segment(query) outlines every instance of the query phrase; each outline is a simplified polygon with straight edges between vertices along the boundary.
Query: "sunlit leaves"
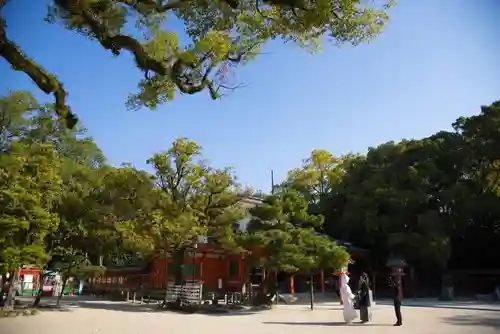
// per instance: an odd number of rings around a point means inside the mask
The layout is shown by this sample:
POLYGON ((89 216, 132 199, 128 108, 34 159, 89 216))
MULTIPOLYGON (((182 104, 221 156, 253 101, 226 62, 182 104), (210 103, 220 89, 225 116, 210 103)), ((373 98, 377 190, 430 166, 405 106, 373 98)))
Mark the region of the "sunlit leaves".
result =
MULTIPOLYGON (((418 140, 404 140, 398 143, 388 142, 369 149, 366 155, 352 155, 336 159, 325 151, 315 150, 301 167, 293 170, 282 188, 286 191, 292 189, 301 193, 314 205, 319 193, 327 198, 323 206, 311 205, 308 210, 326 215, 325 231, 333 236, 342 238, 369 249, 374 258, 386 259, 391 253, 403 257, 413 266, 421 268, 444 268, 452 257, 454 265, 460 265, 460 258, 473 258, 499 240, 499 208, 498 148, 500 128, 498 103, 482 107, 480 115, 459 118, 454 124, 454 132, 441 131, 429 137, 418 140)), ((493 258, 483 255, 481 262, 491 262, 493 258)))
POLYGON ((350 258, 348 253, 327 236, 318 233, 316 229, 321 227, 323 216, 309 215, 307 211, 308 204, 304 197, 298 193, 289 191, 266 197, 262 206, 258 206, 250 211, 254 218, 250 222, 247 234, 243 239, 248 245, 258 245, 263 248, 264 255, 260 260, 261 264, 268 268, 278 269, 293 273, 298 272, 309 273, 319 268, 339 269, 347 264, 350 258))
POLYGON ((286 186, 301 192, 307 198, 309 202, 319 205, 325 200, 328 193, 332 190, 332 186, 341 174, 343 166, 340 159, 335 157, 325 150, 313 150, 310 157, 303 161, 302 167, 294 169, 288 173, 288 177, 286 181, 286 186))
POLYGON ((51 211, 60 200, 59 194, 61 183, 59 161, 53 146, 45 144, 35 144, 28 146, 21 143, 12 143, 8 154, 0 154, 0 245, 0 262, 2 266, 1 270, 5 272, 16 269, 24 264, 40 264, 49 258, 45 247, 44 238, 49 234, 56 230, 59 224, 59 216, 51 211))
POLYGON ((211 240, 223 248, 235 250, 239 247, 233 233, 232 224, 244 217, 244 213, 238 204, 238 197, 239 187, 230 169, 215 169, 209 166, 202 156, 202 151, 199 145, 185 138, 178 138, 166 152, 154 154, 148 161, 154 169, 153 179, 155 186, 150 197, 155 202, 151 210, 141 212, 132 220, 123 222, 119 227, 120 232, 128 243, 136 245, 153 254, 161 254, 170 253, 192 245, 198 236, 202 235, 209 236, 211 240))
POLYGON ((138 85, 139 92, 130 95, 127 104, 129 108, 138 109, 143 106, 154 108, 173 99, 177 90, 190 95, 207 89, 214 100, 223 95, 223 90, 235 88, 236 82, 229 85, 216 74, 229 63, 234 65, 243 64, 255 58, 262 46, 271 40, 281 39, 286 42, 292 41, 312 51, 319 50, 324 38, 338 44, 349 43, 354 45, 371 40, 378 35, 389 18, 387 11, 394 4, 393 0, 378 2, 373 1, 361 2, 354 0, 264 0, 219 0, 213 1, 195 0, 160 2, 152 0, 90 0, 55 1, 49 8, 49 22, 62 22, 67 29, 74 30, 96 40, 105 48, 117 55, 123 50, 131 51, 134 55, 138 66, 145 76, 138 85), (177 39, 187 36, 188 40, 181 45, 177 39), (135 29, 130 30, 129 23, 134 23, 135 29), (143 43, 142 50, 137 42, 143 43), (178 25, 175 19, 183 23, 178 25))

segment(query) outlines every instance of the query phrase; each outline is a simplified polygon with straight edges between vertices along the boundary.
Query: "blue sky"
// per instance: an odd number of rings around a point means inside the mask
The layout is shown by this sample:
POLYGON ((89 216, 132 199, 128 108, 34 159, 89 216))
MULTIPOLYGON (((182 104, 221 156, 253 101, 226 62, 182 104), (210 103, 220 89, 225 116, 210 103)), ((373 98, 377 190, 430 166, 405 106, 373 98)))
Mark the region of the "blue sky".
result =
MULTIPOLYGON (((218 101, 212 101, 205 92, 195 96, 180 96, 173 102, 154 111, 144 110, 133 112, 127 111, 124 104, 129 93, 134 91, 140 75, 128 54, 115 58, 96 44, 76 34, 43 22, 46 1, 16 0, 5 7, 9 35, 33 58, 59 77, 70 93, 69 103, 112 163, 130 162, 140 168, 147 168, 145 161, 154 152, 167 149, 173 140, 180 136, 190 138, 203 146, 205 154, 216 167, 233 166, 241 182, 267 192, 270 188, 270 169, 274 170, 276 179, 281 179, 315 148, 326 149, 336 155, 351 152, 365 152, 367 148, 389 140, 424 137, 449 126, 458 116, 479 113, 479 106, 500 100, 500 45, 498 41, 500 25, 494 22, 500 10, 500 2, 496 0, 438 0, 402 1, 392 12, 392 20, 383 34, 369 45, 338 48, 328 45, 321 54, 311 55, 295 46, 275 43, 266 47, 266 53, 251 64, 238 70, 238 78, 249 85, 218 101)), ((4 60, 0 59, 0 94, 5 94, 8 89, 32 89, 42 102, 51 99, 38 91, 25 75, 12 71, 4 60)))

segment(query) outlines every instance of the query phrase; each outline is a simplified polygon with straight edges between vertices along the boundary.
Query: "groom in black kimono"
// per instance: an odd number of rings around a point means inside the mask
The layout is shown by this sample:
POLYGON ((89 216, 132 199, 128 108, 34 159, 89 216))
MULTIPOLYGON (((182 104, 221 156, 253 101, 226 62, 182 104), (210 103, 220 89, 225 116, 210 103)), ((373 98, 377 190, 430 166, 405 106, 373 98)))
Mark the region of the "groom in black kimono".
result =
POLYGON ((401 302, 400 295, 400 290, 399 286, 396 282, 392 276, 390 276, 389 279, 389 286, 394 305, 395 313, 397 320, 397 322, 393 325, 396 326, 402 326, 401 302))

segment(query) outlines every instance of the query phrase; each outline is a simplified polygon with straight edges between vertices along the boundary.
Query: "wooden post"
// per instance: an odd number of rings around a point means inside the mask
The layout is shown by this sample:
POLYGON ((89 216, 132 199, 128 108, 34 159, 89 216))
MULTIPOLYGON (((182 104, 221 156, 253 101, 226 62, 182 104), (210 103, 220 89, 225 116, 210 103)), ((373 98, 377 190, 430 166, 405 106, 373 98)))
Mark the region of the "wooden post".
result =
POLYGON ((323 294, 325 291, 325 286, 324 271, 322 268, 320 271, 320 289, 323 294))
POLYGON ((343 305, 342 294, 342 282, 341 277, 342 273, 338 273, 336 274, 338 277, 338 287, 339 291, 340 305, 343 305))
POLYGON ((261 274, 261 281, 263 285, 263 293, 266 294, 267 294, 267 290, 266 277, 266 270, 263 268, 262 267, 261 274))
POLYGON ((310 277, 309 287, 310 297, 310 309, 313 310, 314 310, 314 275, 311 274, 310 277))
POLYGON ((413 298, 416 299, 417 297, 417 285, 415 271, 414 267, 410 267, 410 277, 412 290, 413 298))
POLYGON ((244 272, 245 268, 244 263, 244 254, 242 253, 238 260, 238 280, 242 282, 244 282, 244 272))
POLYGON ((294 294, 295 293, 294 286, 294 275, 291 275, 289 279, 289 292, 290 294, 294 294))

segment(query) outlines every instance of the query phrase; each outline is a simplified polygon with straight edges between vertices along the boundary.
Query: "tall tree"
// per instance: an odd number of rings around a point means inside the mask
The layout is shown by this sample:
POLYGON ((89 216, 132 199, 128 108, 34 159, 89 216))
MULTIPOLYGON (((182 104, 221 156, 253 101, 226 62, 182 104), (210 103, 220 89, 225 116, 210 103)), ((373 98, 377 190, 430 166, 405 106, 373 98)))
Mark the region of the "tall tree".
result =
POLYGON ((323 217, 319 215, 309 215, 308 210, 308 203, 304 196, 297 192, 290 190, 266 197, 263 204, 249 211, 253 217, 249 225, 248 231, 243 237, 243 244, 248 246, 255 245, 261 248, 261 253, 258 253, 260 263, 266 270, 281 271, 310 275, 311 281, 311 308, 313 308, 312 278, 315 271, 321 268, 325 269, 338 270, 347 266, 350 257, 347 251, 342 247, 337 245, 334 240, 325 235, 320 234, 316 231, 323 223, 323 217))
MULTIPOLYGON (((57 229, 59 222, 59 217, 53 210, 60 198, 60 188, 61 184, 59 160, 52 146, 45 144, 36 144, 29 146, 22 143, 14 143, 10 149, 10 154, 0 154, 0 255, 0 268, 2 272, 14 272, 13 281, 17 278, 17 271, 25 264, 41 265, 49 258, 45 245, 45 237, 57 229)), ((10 285, 9 299, 11 300, 14 284, 10 285)))
POLYGON ((499 267, 500 263, 491 250, 500 240, 500 171, 499 154, 496 148, 500 141, 500 102, 495 102, 490 105, 481 107, 480 114, 469 117, 461 117, 452 125, 462 140, 460 147, 463 168, 461 172, 460 183, 453 193, 454 197, 452 211, 458 219, 457 227, 453 235, 454 244, 451 261, 453 266, 461 266, 464 262, 469 263, 474 262, 476 267, 487 268, 499 267))
POLYGON ((16 141, 23 137, 29 123, 26 117, 27 113, 37 109, 40 107, 33 96, 29 92, 23 91, 11 92, 4 96, 0 96, 0 152, 4 153, 8 151, 13 141, 16 141))
MULTIPOLYGON (((355 45, 372 39, 379 33, 388 19, 387 9, 393 5, 394 0, 384 1, 380 4, 374 1, 362 2, 355 0, 265 0, 261 1, 235 0, 205 1, 191 0, 54 0, 50 2, 47 20, 88 37, 116 56, 125 51, 132 53, 137 67, 145 74, 138 86, 140 92, 130 95, 128 105, 132 108, 143 106, 154 108, 160 104, 173 99, 176 91, 185 94, 194 94, 207 89, 213 99, 219 98, 224 90, 235 88, 227 80, 227 72, 230 68, 247 62, 255 58, 262 46, 270 40, 278 39, 295 42, 302 46, 316 48, 324 35, 339 44, 348 43, 355 45), (184 22, 183 31, 177 31, 165 25, 166 18, 173 15, 184 22), (178 36, 182 33, 189 37, 189 43, 181 43, 178 36), (136 30, 128 34, 131 24, 135 23, 136 30)), ((0 54, 15 70, 23 72, 45 93, 54 95, 57 114, 72 128, 78 120, 66 104, 67 91, 56 77, 26 55, 22 50, 8 35, 6 19, 0 15, 0 54)), ((8 0, 0 0, 0 11, 9 4, 8 0)))
POLYGON ((421 140, 404 140, 398 143, 390 142, 369 149, 366 155, 352 156, 344 160, 339 177, 330 179, 331 192, 324 213, 326 218, 325 231, 334 236, 346 239, 370 249, 373 258, 381 260, 378 265, 383 266, 387 258, 392 254, 403 256, 424 276, 449 266, 456 268, 475 262, 474 266, 486 268, 498 263, 488 251, 499 239, 498 205, 500 201, 498 190, 498 154, 496 148, 500 131, 499 103, 482 107, 480 115, 459 118, 453 125, 455 131, 450 132, 442 131, 421 140))
POLYGON ((116 265, 131 264, 148 260, 148 253, 154 250, 154 245, 148 238, 144 238, 146 231, 139 229, 145 227, 142 223, 149 224, 158 203, 158 192, 154 184, 152 175, 144 171, 140 171, 128 165, 124 165, 119 168, 108 167, 99 171, 100 187, 95 194, 95 203, 96 217, 101 219, 95 222, 95 228, 98 233, 95 239, 96 243, 94 247, 101 250, 99 255, 103 255, 102 262, 107 265, 116 265), (128 228, 139 228, 134 231, 128 228))
POLYGON ((227 250, 238 251, 239 246, 233 232, 233 223, 243 218, 244 213, 238 204, 240 188, 235 179, 230 169, 215 169, 211 167, 202 158, 200 146, 195 143, 184 138, 178 138, 169 150, 163 153, 157 153, 147 161, 153 166, 155 172, 153 177, 156 187, 154 191, 155 200, 154 209, 145 211, 134 220, 130 220, 128 225, 121 224, 124 228, 124 233, 132 235, 126 238, 133 241, 137 244, 148 245, 153 255, 165 257, 172 254, 173 262, 167 271, 174 274, 176 281, 180 283, 185 279, 182 268, 186 249, 194 245, 198 236, 208 236, 210 242, 227 250))
MULTIPOLYGON (((43 254, 37 262, 21 260, 20 265, 31 264, 36 264, 45 269, 61 269, 63 274, 81 267, 85 263, 86 270, 90 268, 86 257, 87 251, 91 248, 89 242, 95 233, 91 233, 99 230, 93 222, 101 220, 94 214, 98 202, 90 200, 97 186, 95 170, 104 163, 104 158, 101 152, 91 138, 85 137, 85 129, 78 125, 70 131, 53 117, 54 113, 53 105, 39 105, 29 93, 23 92, 14 92, 0 99, 0 110, 3 116, 2 139, 2 154, 4 159, 16 159, 20 149, 24 150, 28 147, 44 147, 52 149, 52 155, 44 161, 48 164, 53 161, 60 182, 56 192, 58 200, 52 203, 47 214, 57 217, 58 224, 41 236, 42 244, 38 245, 43 254)), ((41 293, 40 289, 35 305, 40 301, 41 293)), ((22 174, 28 181, 31 176, 22 174)), ((38 174, 42 170, 32 172, 38 174)), ((28 149, 25 154, 31 154, 28 149)))
POLYGON ((325 201, 332 190, 332 186, 340 175, 341 169, 341 159, 335 157, 325 150, 313 150, 310 157, 304 160, 300 168, 296 168, 290 171, 284 186, 290 188, 294 189, 300 192, 307 198, 308 202, 319 208, 322 202, 325 201))

